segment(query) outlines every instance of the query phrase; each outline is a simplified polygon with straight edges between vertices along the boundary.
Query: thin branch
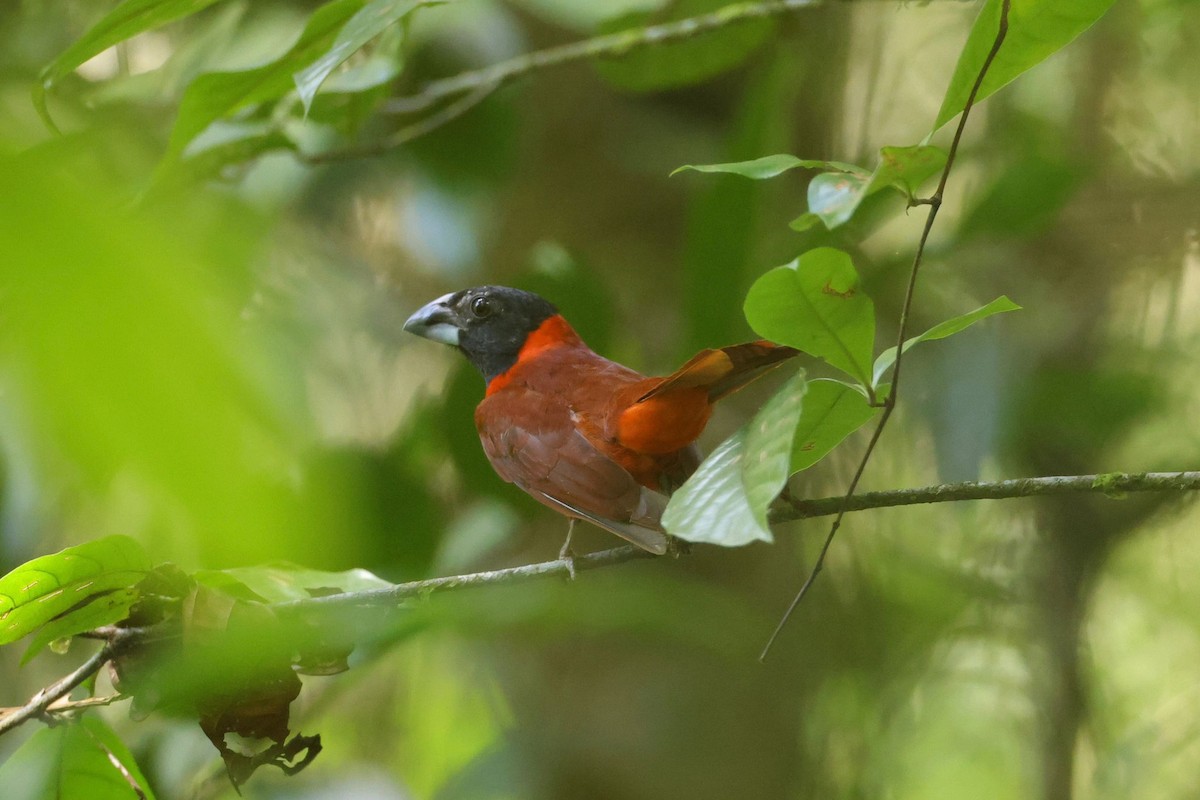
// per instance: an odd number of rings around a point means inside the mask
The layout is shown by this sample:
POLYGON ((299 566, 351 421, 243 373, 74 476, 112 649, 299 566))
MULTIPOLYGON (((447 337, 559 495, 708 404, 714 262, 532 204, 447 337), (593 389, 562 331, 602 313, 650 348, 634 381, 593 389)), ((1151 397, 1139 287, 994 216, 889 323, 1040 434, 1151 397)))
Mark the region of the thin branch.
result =
POLYGON ((30 719, 44 715, 49 707, 99 671, 106 662, 113 656, 114 646, 108 643, 90 657, 75 670, 39 692, 26 703, 0 719, 0 736, 30 719))
MULTIPOLYGON (((775 523, 832 515, 842 516, 847 512, 921 504, 989 499, 993 500, 1073 493, 1094 493, 1117 497, 1125 493, 1200 491, 1200 470, 1165 473, 1115 473, 1095 475, 1039 477, 988 482, 968 482, 866 493, 848 498, 844 495, 793 502, 772 512, 771 519, 775 523)), ((570 578, 572 566, 566 558, 529 565, 411 582, 379 589, 343 593, 277 604, 271 608, 284 614, 301 614, 309 611, 359 607, 387 607, 409 598, 440 592, 495 585, 504 585, 551 577, 570 578)), ((61 702, 71 691, 98 671, 111 657, 115 649, 158 637, 153 628, 117 628, 110 626, 95 631, 110 642, 71 673, 38 693, 24 706, 0 710, 7 713, 0 718, 0 735, 35 717, 70 712, 126 699, 121 695, 61 702)), ((582 572, 641 559, 658 558, 647 552, 629 545, 573 558, 574 572, 582 572)))
POLYGON ((843 496, 806 500, 793 500, 789 506, 781 509, 771 515, 772 523, 833 515, 841 511, 849 512, 911 505, 976 500, 992 500, 1079 493, 1102 493, 1112 496, 1128 493, 1147 492, 1192 491, 1200 490, 1200 470, 1168 473, 1119 473, 1096 475, 1039 477, 987 482, 965 482, 906 489, 872 492, 856 495, 848 500, 843 496))
POLYGON ((914 257, 899 320, 896 344, 896 360, 893 366, 891 389, 886 399, 883 412, 823 544, 816 561, 806 580, 783 615, 761 652, 759 660, 764 661, 773 644, 823 568, 825 557, 838 530, 867 464, 873 454, 878 441, 894 410, 899 391, 904 345, 916 284, 926 245, 942 202, 944 191, 960 145, 967 121, 987 72, 1006 38, 1011 0, 1002 0, 997 34, 976 78, 965 104, 947 156, 936 191, 928 200, 929 212, 914 257))
MULTIPOLYGON (((90 697, 75 701, 61 699, 46 707, 42 713, 48 715, 66 715, 78 711, 96 707, 106 706, 129 698, 130 695, 114 694, 100 697, 90 697)), ((6 715, 18 711, 21 707, 5 707, 0 709, 0 715, 6 715)))
POLYGON ((623 546, 568 559, 561 559, 516 567, 416 581, 383 588, 338 594, 277 604, 272 606, 276 611, 293 612, 317 608, 326 609, 349 606, 372 605, 392 605, 401 600, 436 592, 502 584, 519 583, 534 579, 553 576, 571 577, 572 571, 581 572, 644 558, 657 558, 653 554, 632 546, 623 546))
MULTIPOLYGON (((1200 491, 1200 470, 1168 473, 1118 473, 1098 475, 1039 477, 989 482, 969 482, 866 493, 847 499, 845 495, 808 500, 798 500, 773 512, 770 519, 774 523, 873 509, 932 503, 989 499, 1003 499, 1072 493, 1092 493, 1116 496, 1124 493, 1200 491)), ((568 560, 559 559, 524 566, 410 582, 384 588, 337 594, 282 603, 272 606, 277 611, 299 613, 310 610, 362 606, 391 606, 404 599, 440 592, 494 585, 508 584, 555 576, 570 578, 568 560)), ((633 546, 623 546, 573 558, 575 571, 581 572, 654 556, 633 546)))
POLYGON ((424 110, 447 98, 486 87, 491 91, 506 85, 531 72, 584 60, 611 57, 623 57, 633 50, 685 40, 749 20, 764 19, 823 4, 823 0, 776 0, 772 2, 747 2, 731 4, 707 14, 647 27, 630 29, 529 53, 477 70, 430 82, 418 94, 391 99, 384 107, 385 112, 403 114, 424 110))
POLYGON ((315 153, 298 155, 299 159, 307 165, 314 165, 379 156, 430 133, 456 119, 471 110, 485 99, 497 88, 497 84, 484 84, 477 87, 469 94, 447 105, 438 111, 377 141, 315 153))
POLYGON ((437 111, 390 135, 377 140, 298 157, 304 164, 315 165, 379 156, 432 132, 468 112, 500 88, 531 72, 584 60, 609 57, 621 57, 634 50, 688 39, 728 26, 755 19, 763 19, 822 4, 825 0, 774 0, 770 2, 746 2, 729 5, 708 14, 648 27, 631 29, 529 53, 487 67, 431 82, 415 95, 394 98, 384 105, 383 112, 390 114, 408 114, 427 110, 446 100, 458 98, 437 111))

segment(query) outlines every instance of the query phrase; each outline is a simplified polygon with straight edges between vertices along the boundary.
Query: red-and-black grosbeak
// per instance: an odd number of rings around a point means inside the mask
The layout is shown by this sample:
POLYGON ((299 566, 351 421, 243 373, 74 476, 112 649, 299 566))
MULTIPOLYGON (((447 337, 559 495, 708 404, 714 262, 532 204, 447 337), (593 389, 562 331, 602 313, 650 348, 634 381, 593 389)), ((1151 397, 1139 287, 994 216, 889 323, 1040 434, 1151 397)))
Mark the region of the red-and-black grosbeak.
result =
POLYGON ((499 286, 482 286, 445 295, 419 309, 405 322, 404 330, 460 349, 486 380, 486 395, 475 411, 475 421, 484 450, 498 474, 544 504, 569 517, 585 519, 655 554, 666 553, 670 542, 660 523, 669 496, 699 465, 700 455, 695 443, 710 417, 712 404, 798 352, 792 348, 761 341, 702 351, 669 376, 650 378, 592 352, 550 302, 530 292, 499 286))

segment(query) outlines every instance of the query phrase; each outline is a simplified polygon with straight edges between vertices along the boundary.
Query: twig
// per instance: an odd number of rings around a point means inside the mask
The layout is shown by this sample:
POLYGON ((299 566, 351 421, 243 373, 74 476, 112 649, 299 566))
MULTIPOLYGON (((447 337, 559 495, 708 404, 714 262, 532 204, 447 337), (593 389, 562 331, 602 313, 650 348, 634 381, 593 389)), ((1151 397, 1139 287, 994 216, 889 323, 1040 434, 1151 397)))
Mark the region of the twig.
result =
POLYGON ((1002 0, 998 30, 992 46, 981 67, 965 104, 947 156, 936 191, 925 203, 930 207, 914 257, 899 320, 891 389, 884 403, 883 411, 856 471, 847 489, 843 503, 832 524, 812 569, 766 643, 759 657, 760 662, 764 660, 789 619, 812 585, 823 567, 826 556, 868 462, 873 454, 880 437, 894 410, 899 391, 904 344, 917 280, 927 242, 941 205, 944 192, 970 114, 983 81, 1007 34, 1010 0, 1002 0))
POLYGON ((385 114, 408 114, 426 110, 445 100, 464 95, 428 116, 382 139, 312 154, 303 154, 298 157, 304 164, 315 165, 379 156, 434 131, 471 110, 498 89, 531 72, 587 59, 622 56, 635 49, 687 39, 744 21, 769 18, 803 8, 821 5, 825 0, 775 0, 771 2, 746 2, 729 5, 708 14, 648 27, 631 29, 533 52, 480 69, 431 82, 415 95, 394 98, 382 107, 385 114))
MULTIPOLYGON (((48 706, 43 710, 43 714, 65 715, 81 710, 85 710, 90 708, 106 706, 129 698, 129 695, 115 694, 99 697, 90 697, 75 701, 59 700, 48 706)), ((23 707, 5 707, 0 709, 0 715, 6 715, 16 711, 23 707)))
POLYGON ((561 559, 516 567, 411 582, 383 588, 338 594, 277 604, 272 607, 281 612, 298 611, 319 608, 325 609, 361 605, 392 605, 397 601, 434 592, 522 582, 533 579, 557 575, 570 578, 572 560, 574 572, 581 572, 638 559, 658 557, 648 552, 632 546, 623 546, 568 559, 561 559))
POLYGON ((0 736, 32 718, 42 716, 50 705, 66 695, 93 675, 113 656, 114 645, 106 644, 75 670, 39 692, 26 703, 0 719, 0 736))
POLYGON ((1003 480, 996 482, 965 482, 858 494, 848 499, 844 496, 807 500, 796 500, 771 515, 772 522, 781 522, 832 515, 838 513, 921 504, 976 500, 992 500, 1076 493, 1102 493, 1110 495, 1139 492, 1200 491, 1200 470, 1168 473, 1119 473, 1100 475, 1056 476, 1003 480))
MULTIPOLYGON (((1139 492, 1200 491, 1200 470, 1166 473, 1117 473, 1097 475, 1037 477, 990 482, 968 482, 867 493, 854 496, 848 501, 845 495, 793 502, 771 513, 771 521, 777 523, 857 511, 920 504, 989 499, 1005 499, 1071 493, 1091 493, 1112 495, 1139 492)), ((277 611, 298 613, 317 608, 325 609, 358 606, 389 606, 408 598, 446 591, 513 583, 554 576, 570 577, 567 560, 559 559, 524 566, 410 582, 384 588, 337 594, 282 603, 272 606, 277 611)), ((574 557, 575 569, 580 572, 654 556, 630 545, 574 557)))
POLYGON ((634 50, 692 38, 734 24, 755 19, 764 19, 823 4, 823 0, 775 0, 771 2, 745 2, 732 4, 707 14, 647 27, 631 29, 532 52, 477 70, 430 82, 416 95, 391 99, 383 108, 387 113, 413 113, 430 107, 443 99, 482 88, 497 89, 533 71, 589 59, 623 56, 634 50))
POLYGON ((302 154, 298 156, 303 163, 312 165, 379 156, 430 133, 463 115, 483 101, 497 88, 497 84, 484 84, 477 87, 469 94, 447 105, 442 109, 380 140, 311 154, 302 154))
MULTIPOLYGON (((1092 493, 1118 496, 1123 493, 1200 491, 1200 470, 1165 473, 1113 473, 1097 475, 1036 477, 989 482, 968 482, 867 493, 850 497, 843 495, 794 502, 771 513, 771 522, 783 522, 838 514, 839 518, 847 512, 921 504, 988 499, 993 500, 1073 493, 1092 493)), ((379 589, 350 592, 277 604, 272 609, 285 614, 300 614, 308 611, 370 606, 393 606, 403 599, 446 591, 515 583, 555 576, 570 577, 568 560, 560 559, 524 566, 416 581, 379 589)), ((117 647, 129 646, 155 636, 154 628, 114 628, 110 626, 96 631, 111 641, 71 673, 37 694, 23 706, 0 710, 7 713, 0 718, 0 735, 33 717, 73 711, 126 699, 121 695, 67 702, 58 702, 102 667, 117 647)), ((623 546, 573 558, 575 571, 581 572, 656 556, 631 546, 623 546)))

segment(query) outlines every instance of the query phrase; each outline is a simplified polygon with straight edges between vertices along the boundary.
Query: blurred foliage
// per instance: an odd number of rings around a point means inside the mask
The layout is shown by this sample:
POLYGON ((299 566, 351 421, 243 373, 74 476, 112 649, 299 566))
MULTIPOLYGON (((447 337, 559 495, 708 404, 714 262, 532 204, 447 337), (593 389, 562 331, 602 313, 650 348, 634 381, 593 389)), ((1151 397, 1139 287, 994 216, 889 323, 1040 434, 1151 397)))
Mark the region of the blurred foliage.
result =
MULTIPOLYGON (((282 624, 266 601, 550 558, 564 523, 497 478, 482 455, 470 417, 483 385, 455 356, 399 332, 406 313, 443 292, 485 282, 518 285, 552 298, 596 350, 650 373, 667 373, 698 349, 769 334, 802 346, 808 382, 776 376, 721 405, 704 448, 745 446, 755 425, 795 429, 789 448, 760 435, 767 460, 748 482, 736 457, 718 477, 755 528, 781 479, 800 497, 837 494, 850 478, 886 377, 905 281, 924 214, 903 204, 926 190, 990 39, 999 3, 828 4, 578 66, 535 71, 424 138, 377 156, 312 164, 313 155, 382 140, 430 113, 388 107, 439 79, 583 36, 682 19, 721 3, 647 1, 284 2, 9 3, 0 13, 0 447, 0 573, 19 567, 0 612, 38 655, 20 670, 21 644, 0 648, 0 705, 20 704, 79 660, 60 640, 128 613, 187 627, 202 647, 145 670, 121 664, 150 718, 129 720, 129 702, 87 711, 76 723, 0 737, 4 797, 44 798, 55 775, 70 796, 134 797, 127 774, 160 797, 236 797, 204 732, 238 750, 233 733, 322 735, 323 754, 298 777, 261 771, 241 789, 246 797, 496 798, 805 797, 1190 798, 1200 705, 1190 674, 1200 650, 1194 507, 1180 497, 1074 497, 869 512, 848 518, 822 575, 766 666, 753 659, 814 558, 827 523, 811 520, 773 529, 775 542, 584 573, 573 584, 527 583, 417 600, 389 615, 333 615, 334 641, 282 624), (834 320, 822 340, 775 305, 839 302, 851 285, 868 316, 834 320), (90 564, 28 561, 88 541, 90 564), (805 289, 801 268, 824 258, 833 272, 805 289), (667 177, 685 163, 734 174, 667 177), (229 687, 248 690, 220 709, 211 698, 229 687), (63 133, 44 127, 30 88, 63 133)), ((1190 429, 1200 311, 1200 164, 1199 5, 1187 0, 1013 0, 1013 29, 970 123, 922 269, 910 330, 957 334, 907 355, 901 406, 864 478, 870 489, 957 479, 1195 467, 1200 440, 1190 429), (966 329, 1010 296, 1025 309, 966 329)), ((606 533, 579 529, 580 550, 612 544, 606 533)))

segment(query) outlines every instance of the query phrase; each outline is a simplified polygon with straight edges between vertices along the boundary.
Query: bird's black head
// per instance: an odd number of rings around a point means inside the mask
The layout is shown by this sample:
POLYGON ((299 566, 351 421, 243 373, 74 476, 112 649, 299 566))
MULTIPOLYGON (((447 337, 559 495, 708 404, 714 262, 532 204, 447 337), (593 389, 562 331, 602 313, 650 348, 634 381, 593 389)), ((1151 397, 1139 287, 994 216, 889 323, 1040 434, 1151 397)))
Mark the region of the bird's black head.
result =
POLYGON ((404 330, 429 339, 454 346, 462 351, 488 382, 515 364, 519 353, 530 333, 538 329, 547 319, 558 314, 557 308, 536 294, 503 286, 481 286, 445 295, 423 306, 404 323, 404 330))

